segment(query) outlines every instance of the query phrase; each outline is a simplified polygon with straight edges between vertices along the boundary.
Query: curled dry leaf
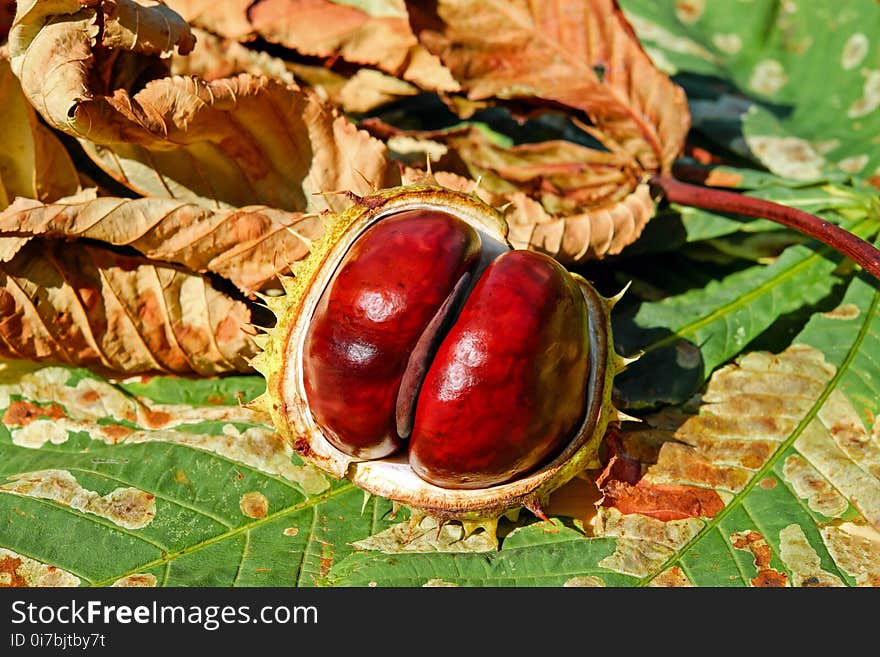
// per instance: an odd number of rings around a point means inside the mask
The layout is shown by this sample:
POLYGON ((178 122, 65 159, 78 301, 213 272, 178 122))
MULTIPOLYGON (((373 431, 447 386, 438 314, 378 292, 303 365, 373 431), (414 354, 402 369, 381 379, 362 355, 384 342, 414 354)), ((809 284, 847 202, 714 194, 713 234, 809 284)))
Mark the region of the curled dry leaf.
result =
POLYGON ((120 255, 105 248, 81 242, 74 248, 60 240, 44 240, 25 243, 9 261, 0 264, 0 358, 42 359, 91 367, 99 371, 132 373, 153 372, 208 375, 248 370, 246 359, 255 354, 254 344, 243 328, 251 319, 246 306, 210 286, 206 279, 170 265, 156 263, 140 257, 120 255))
POLYGON ((61 197, 76 192, 79 186, 78 174, 67 152, 56 136, 39 122, 35 112, 22 93, 19 82, 12 73, 8 60, 0 56, 0 158, 0 208, 4 208, 18 196, 34 198, 44 201, 53 201, 61 197))
MULTIPOLYGON (((182 265, 194 272, 211 272, 227 278, 246 293, 259 291, 272 284, 277 274, 308 253, 311 242, 323 234, 323 223, 320 215, 287 212, 261 206, 213 211, 192 203, 156 198, 131 199, 102 197, 67 199, 62 203, 44 205, 28 199, 19 199, 0 215, 0 235, 25 239, 35 235, 41 238, 92 239, 118 246, 132 247, 149 259, 182 265)), ((0 261, 8 260, 8 255, 0 252, 0 261)))
POLYGON ((458 85, 444 66, 418 43, 410 28, 404 0, 384 0, 361 4, 365 6, 327 0, 264 0, 217 3, 200 0, 168 0, 168 4, 190 22, 232 40, 248 40, 258 36, 270 42, 284 46, 305 55, 371 66, 412 83, 423 89, 441 92, 458 90, 458 85))
POLYGON ((554 216, 547 213, 543 206, 522 193, 513 194, 505 216, 510 227, 509 238, 516 248, 529 248, 547 253, 564 262, 576 262, 618 254, 638 237, 654 213, 655 207, 647 184, 640 184, 628 196, 617 202, 562 216, 554 216))
POLYGON ((158 54, 169 55, 175 44, 179 53, 189 53, 195 41, 185 22, 164 5, 137 6, 135 24, 150 32, 125 32, 125 25, 110 33, 113 46, 134 50, 117 51, 102 41, 118 7, 127 7, 132 2, 102 3, 96 9, 73 1, 52 3, 21 3, 10 38, 12 66, 29 100, 51 126, 80 138, 89 155, 116 179, 138 193, 151 196, 169 196, 219 207, 262 204, 287 210, 309 211, 341 206, 345 199, 322 193, 341 189, 363 194, 394 183, 385 158, 385 146, 359 130, 312 93, 278 81, 244 74, 208 82, 197 78, 169 77, 154 79, 135 92, 116 86, 113 75, 99 85, 93 80, 96 72, 116 70, 108 66, 114 56, 135 51, 153 65, 158 54))
MULTIPOLYGON (((647 184, 639 182, 639 173, 631 167, 631 160, 619 154, 594 150, 571 142, 558 140, 507 147, 491 142, 479 128, 415 132, 399 131, 386 124, 372 120, 365 123, 374 134, 383 134, 391 146, 402 136, 424 150, 415 157, 423 161, 433 146, 445 147, 438 166, 449 165, 455 157, 460 158, 471 180, 449 171, 435 171, 434 176, 440 184, 462 191, 475 191, 487 202, 497 207, 506 206, 505 216, 510 228, 509 238, 516 248, 528 248, 546 253, 563 262, 570 263, 617 254, 625 247, 637 239, 656 209, 647 184)), ((404 174, 411 180, 419 177, 412 170, 404 174)))
POLYGON ((433 182, 448 188, 467 193, 474 193, 484 201, 497 207, 505 206, 505 218, 509 227, 508 238, 515 248, 542 251, 561 261, 574 262, 618 254, 639 235, 654 212, 654 205, 647 184, 639 184, 635 191, 620 202, 563 217, 552 217, 541 204, 520 192, 505 196, 492 192, 480 183, 447 171, 439 171, 429 175, 419 169, 405 168, 403 172, 404 183, 433 182))

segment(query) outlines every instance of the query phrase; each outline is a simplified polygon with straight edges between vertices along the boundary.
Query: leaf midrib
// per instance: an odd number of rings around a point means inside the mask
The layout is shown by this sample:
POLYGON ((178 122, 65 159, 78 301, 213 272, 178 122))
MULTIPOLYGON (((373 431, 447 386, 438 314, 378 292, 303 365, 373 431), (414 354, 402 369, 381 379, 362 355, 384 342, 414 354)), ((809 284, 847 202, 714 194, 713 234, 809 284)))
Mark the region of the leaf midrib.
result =
MULTIPOLYGON (((683 336, 692 334, 746 306, 753 300, 770 292, 778 285, 788 280, 818 260, 835 251, 829 247, 817 248, 815 252, 734 300, 723 305, 705 316, 684 325, 668 335, 642 348, 641 353, 646 354, 679 341, 683 336)), ((851 229, 852 233, 859 235, 868 234, 874 231, 865 228, 877 228, 877 221, 872 218, 866 218, 851 229)))
POLYGON ((249 531, 274 520, 305 509, 312 508, 337 496, 348 492, 354 489, 354 484, 347 483, 318 496, 310 498, 299 504, 288 507, 205 540, 141 565, 124 573, 118 574, 89 584, 96 587, 106 586, 121 578, 148 570, 164 564, 168 564, 180 557, 188 555, 225 540, 249 531))

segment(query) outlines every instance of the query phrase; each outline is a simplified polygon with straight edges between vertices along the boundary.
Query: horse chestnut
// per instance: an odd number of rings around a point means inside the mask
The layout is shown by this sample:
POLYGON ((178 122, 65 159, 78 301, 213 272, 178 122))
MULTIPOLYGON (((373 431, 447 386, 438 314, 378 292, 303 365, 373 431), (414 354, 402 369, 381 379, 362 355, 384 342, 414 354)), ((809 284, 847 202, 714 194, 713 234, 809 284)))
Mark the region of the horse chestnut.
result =
POLYGON ((413 209, 378 223, 364 233, 343 260, 329 288, 322 297, 306 336, 304 363, 304 380, 311 409, 332 444, 347 454, 363 458, 380 458, 394 453, 402 444, 397 421, 397 400, 405 370, 420 338, 478 259, 480 240, 476 230, 454 216, 413 209))
POLYGON ((476 197, 429 184, 386 189, 354 203, 348 211, 329 217, 325 236, 313 245, 309 257, 294 266, 294 277, 282 279, 286 295, 265 299, 279 320, 262 338, 263 351, 251 364, 267 378, 267 391, 248 405, 268 413, 277 429, 302 458, 336 477, 347 478, 367 491, 407 505, 418 514, 460 520, 468 530, 480 525, 492 531, 500 515, 523 506, 540 515, 548 494, 593 462, 607 424, 619 416, 610 401, 611 380, 625 365, 611 347, 609 314, 614 300, 604 299, 584 280, 545 255, 511 249, 502 215, 476 197))
POLYGON ((550 257, 528 251, 510 251, 501 255, 484 271, 432 363, 420 392, 408 457, 415 472, 428 481, 447 488, 478 488, 500 484, 535 468, 556 452, 573 434, 585 411, 589 344, 587 311, 582 293, 567 272, 550 257))

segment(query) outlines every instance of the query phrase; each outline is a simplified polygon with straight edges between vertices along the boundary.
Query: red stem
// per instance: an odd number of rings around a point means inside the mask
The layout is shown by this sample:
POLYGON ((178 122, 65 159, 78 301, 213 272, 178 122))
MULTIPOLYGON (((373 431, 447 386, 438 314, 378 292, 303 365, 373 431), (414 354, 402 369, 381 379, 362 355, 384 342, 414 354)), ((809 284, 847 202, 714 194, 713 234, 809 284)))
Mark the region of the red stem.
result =
POLYGON ((880 252, 874 246, 840 227, 809 213, 772 202, 743 195, 739 193, 703 187, 679 181, 670 176, 653 176, 649 181, 652 188, 661 190, 667 201, 692 207, 740 214, 760 218, 765 218, 789 227, 820 241, 853 260, 876 278, 880 279, 880 252))

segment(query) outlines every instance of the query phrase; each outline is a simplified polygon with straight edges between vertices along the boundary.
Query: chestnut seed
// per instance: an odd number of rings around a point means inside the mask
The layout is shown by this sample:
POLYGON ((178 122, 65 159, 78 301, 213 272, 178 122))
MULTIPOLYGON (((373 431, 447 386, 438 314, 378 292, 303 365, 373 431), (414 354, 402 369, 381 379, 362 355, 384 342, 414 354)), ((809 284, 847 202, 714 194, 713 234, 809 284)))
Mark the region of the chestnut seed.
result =
POLYGON ((409 359, 423 333, 446 302, 461 280, 479 259, 480 237, 467 223, 449 214, 427 210, 410 210, 393 215, 373 225, 360 236, 340 264, 330 285, 321 297, 304 340, 303 378, 311 411, 331 443, 343 453, 366 459, 384 458, 398 450, 402 443, 397 427, 397 399, 409 359))
POLYGON ((422 479, 445 488, 483 488, 507 482, 549 461, 564 446, 577 429, 585 413, 589 344, 587 310, 581 290, 565 269, 551 258, 538 253, 518 250, 499 255, 483 273, 433 359, 420 392, 409 450, 409 464, 422 479))

